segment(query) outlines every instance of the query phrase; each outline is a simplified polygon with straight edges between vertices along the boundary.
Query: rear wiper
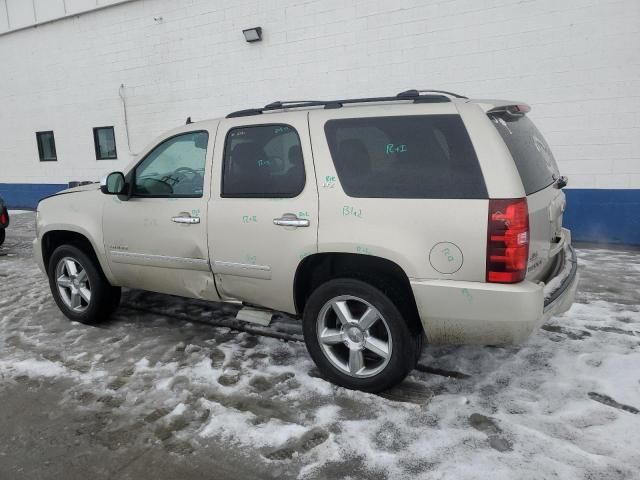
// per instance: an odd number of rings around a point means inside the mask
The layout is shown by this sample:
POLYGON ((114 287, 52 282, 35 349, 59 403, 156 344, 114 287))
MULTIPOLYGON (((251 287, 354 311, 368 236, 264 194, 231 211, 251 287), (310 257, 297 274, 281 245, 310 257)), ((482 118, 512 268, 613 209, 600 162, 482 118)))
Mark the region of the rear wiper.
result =
POLYGON ((555 181, 554 186, 555 188, 560 189, 564 188, 568 183, 568 178, 565 176, 559 176, 555 181))

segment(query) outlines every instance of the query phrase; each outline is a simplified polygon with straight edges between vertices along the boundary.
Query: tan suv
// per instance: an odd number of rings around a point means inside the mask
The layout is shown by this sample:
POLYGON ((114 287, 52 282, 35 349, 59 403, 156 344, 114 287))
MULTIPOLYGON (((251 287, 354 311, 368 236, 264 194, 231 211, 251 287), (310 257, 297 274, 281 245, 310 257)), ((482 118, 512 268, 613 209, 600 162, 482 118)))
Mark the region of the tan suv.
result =
POLYGON ((118 307, 121 286, 214 301, 243 302, 240 319, 268 324, 274 311, 301 317, 308 351, 327 379, 349 388, 378 392, 402 380, 415 365, 423 342, 499 344, 521 341, 552 315, 568 310, 574 298, 577 281, 576 264, 568 230, 561 228, 566 178, 560 176, 548 144, 527 116, 530 107, 520 102, 470 99, 446 92, 410 90, 391 97, 272 103, 263 108, 235 112, 222 119, 190 123, 161 136, 123 172, 113 172, 101 183, 68 190, 39 202, 35 254, 49 278, 52 293, 61 310, 72 320, 91 323, 104 319, 118 307))

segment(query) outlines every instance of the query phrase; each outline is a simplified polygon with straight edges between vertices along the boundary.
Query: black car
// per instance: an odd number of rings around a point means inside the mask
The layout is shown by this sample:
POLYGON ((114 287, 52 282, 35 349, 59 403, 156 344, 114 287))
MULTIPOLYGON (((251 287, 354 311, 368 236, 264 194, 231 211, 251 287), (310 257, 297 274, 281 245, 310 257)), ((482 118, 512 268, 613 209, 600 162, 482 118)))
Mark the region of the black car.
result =
POLYGON ((4 244, 5 236, 5 230, 9 224, 9 215, 8 210, 4 201, 0 196, 0 245, 4 244))

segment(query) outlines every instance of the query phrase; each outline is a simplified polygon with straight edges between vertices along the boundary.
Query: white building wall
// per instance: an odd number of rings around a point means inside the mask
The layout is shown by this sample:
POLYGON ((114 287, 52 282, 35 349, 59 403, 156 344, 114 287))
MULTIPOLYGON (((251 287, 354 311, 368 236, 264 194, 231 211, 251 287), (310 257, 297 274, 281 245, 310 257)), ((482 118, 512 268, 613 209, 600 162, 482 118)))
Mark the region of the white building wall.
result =
MULTIPOLYGON (((221 116, 233 110, 264 105, 274 100, 389 95, 410 88, 441 88, 474 97, 521 99, 534 106, 531 115, 547 138, 573 188, 640 188, 640 0, 461 0, 441 1, 287 0, 138 0, 0 35, 0 183, 63 183, 73 180, 93 180, 110 171, 123 168, 133 157, 128 151, 119 88, 122 83, 128 107, 131 148, 134 154, 161 132, 184 122, 188 115, 195 120, 221 116), (119 160, 95 160, 92 127, 114 125, 119 160), (39 163, 35 131, 54 129, 58 162, 39 163), (254 44, 245 43, 241 29, 262 25, 265 40, 254 44)), ((8 7, 11 23, 15 16, 28 24, 28 13, 15 6, 19 3, 58 15, 60 9, 43 1, 0 0, 0 32, 3 20, 2 9, 8 7)), ((64 0, 68 12, 89 7, 84 0, 64 0)))
POLYGON ((0 0, 0 34, 48 22, 65 17, 79 14, 117 4, 135 0, 0 0))

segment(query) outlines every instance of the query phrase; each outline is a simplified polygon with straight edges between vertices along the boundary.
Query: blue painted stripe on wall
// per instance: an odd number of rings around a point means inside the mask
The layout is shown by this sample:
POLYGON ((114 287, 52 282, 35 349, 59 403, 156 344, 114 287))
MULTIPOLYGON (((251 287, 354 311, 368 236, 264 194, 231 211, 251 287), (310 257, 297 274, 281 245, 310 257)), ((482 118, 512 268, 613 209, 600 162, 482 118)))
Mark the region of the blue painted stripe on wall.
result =
MULTIPOLYGON (((564 217, 564 225, 572 231, 572 237, 575 241, 640 245, 640 189, 564 189, 567 199, 567 207, 564 217)), ((41 198, 67 188, 67 184, 14 184, 0 183, 0 194, 5 200, 9 208, 35 208, 41 198)))
POLYGON ((640 189, 565 189, 567 205, 563 220, 564 226, 572 231, 572 240, 579 241, 601 243, 613 243, 635 245, 640 245, 640 189))
POLYGON ((36 208, 38 201, 42 198, 68 188, 68 184, 34 184, 12 183, 0 183, 0 195, 5 201, 9 208, 23 208, 32 209, 36 208))

